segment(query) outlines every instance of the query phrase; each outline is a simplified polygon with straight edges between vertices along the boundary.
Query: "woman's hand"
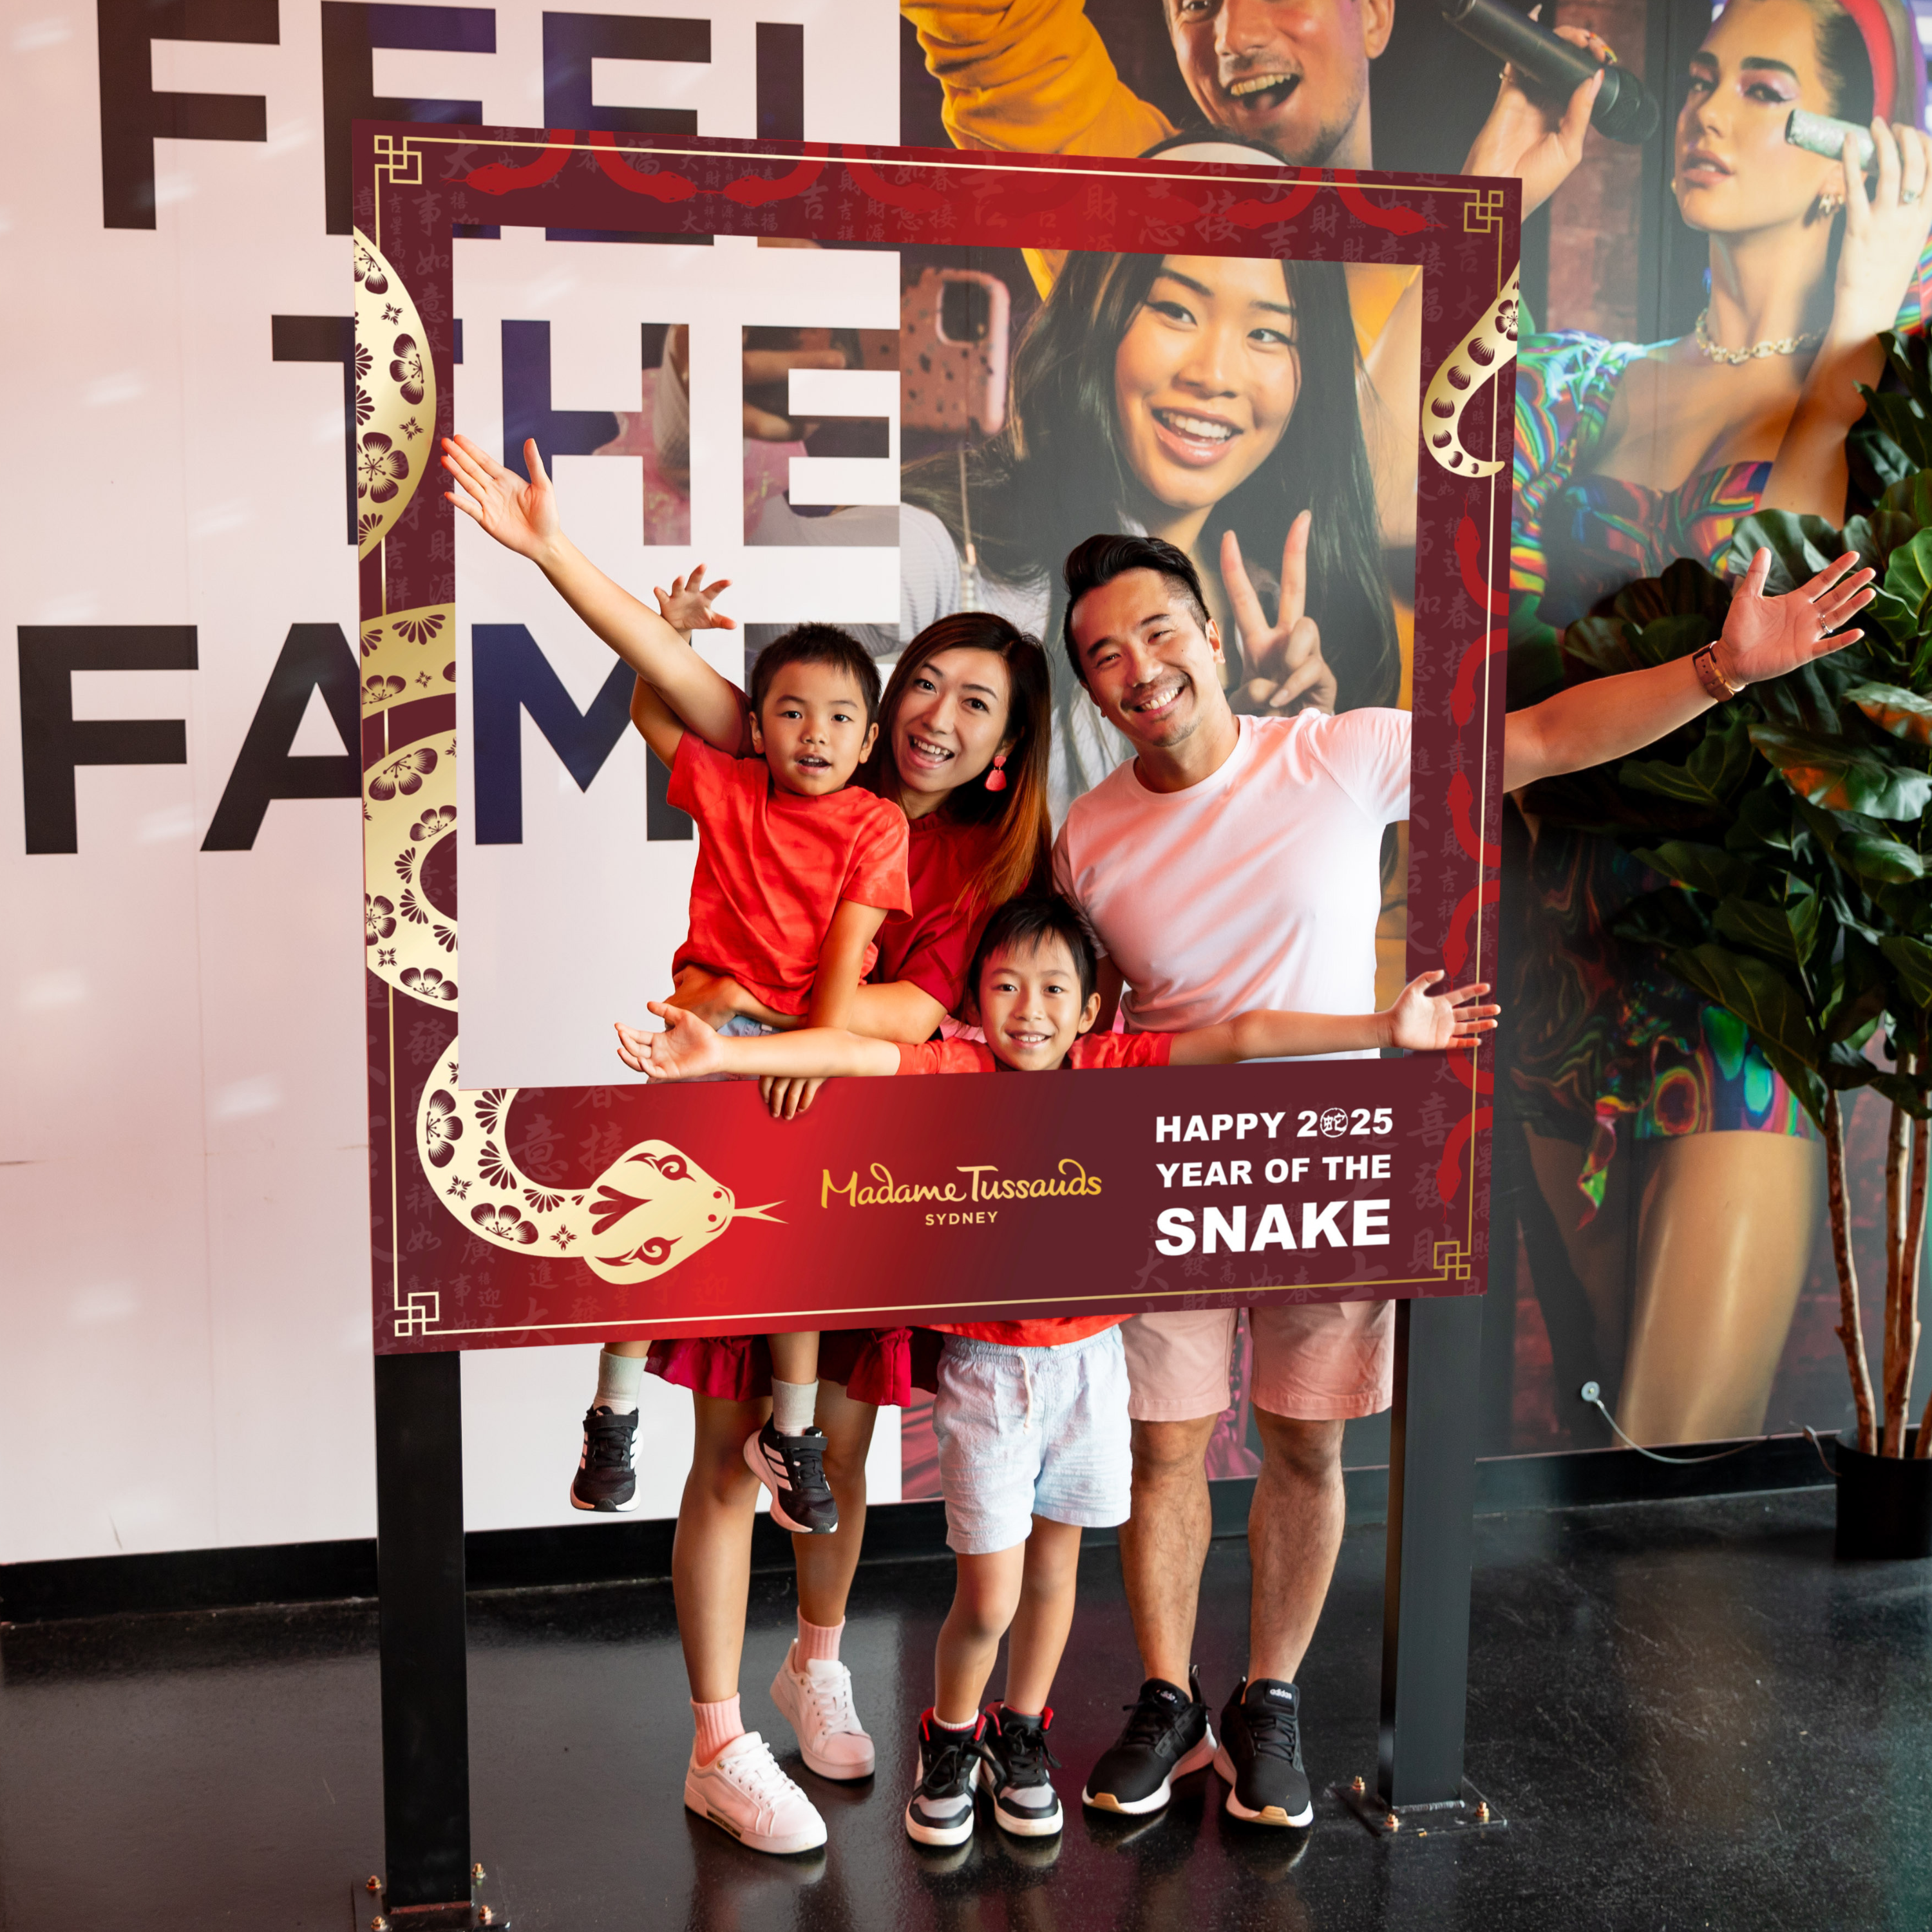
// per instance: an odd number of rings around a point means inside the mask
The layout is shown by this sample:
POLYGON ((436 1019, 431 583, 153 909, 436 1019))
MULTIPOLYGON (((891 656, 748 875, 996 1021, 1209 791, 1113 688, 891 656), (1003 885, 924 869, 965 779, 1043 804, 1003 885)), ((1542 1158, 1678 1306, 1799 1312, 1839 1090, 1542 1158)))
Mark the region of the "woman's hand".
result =
POLYGON ((684 577, 674 579, 669 592, 659 586, 652 587, 661 617, 674 628, 688 636, 697 628, 714 628, 728 630, 736 628, 735 620, 712 610, 714 599, 730 587, 730 580, 718 580, 706 586, 702 584, 704 566, 699 562, 684 577))
MULTIPOLYGON (((1593 105, 1603 84, 1601 70, 1579 86, 1561 112, 1526 93, 1512 65, 1505 65, 1496 103, 1462 165, 1462 172, 1520 178, 1522 184, 1522 214, 1525 219, 1554 194, 1579 164, 1593 105)), ((1553 31, 1606 64, 1616 58, 1606 44, 1592 32, 1574 26, 1560 26, 1553 31)), ((1540 7, 1531 10, 1531 19, 1537 18, 1540 7)))
POLYGON ((1894 128, 1875 118, 1870 126, 1877 159, 1877 180, 1869 191, 1849 140, 1843 158, 1846 223, 1838 268, 1828 343, 1842 348, 1862 345, 1893 326, 1932 231, 1932 144, 1918 129, 1904 125, 1894 128))
POLYGON ((544 471, 534 438, 526 441, 524 454, 530 480, 526 483, 503 467, 472 440, 460 435, 443 440, 442 464, 464 492, 445 491, 447 500, 476 521, 486 532, 514 552, 542 563, 561 531, 554 488, 544 471))
POLYGON ((1841 631, 1839 627, 1874 599, 1874 570, 1859 568, 1857 553, 1847 553, 1802 586, 1786 594, 1767 597, 1762 593, 1772 559, 1769 549, 1760 549, 1732 600, 1720 638, 1712 656, 1728 682, 1739 686, 1773 678, 1855 642, 1862 634, 1858 630, 1841 631))
POLYGON ((1276 621, 1270 625, 1242 561, 1238 539, 1232 529, 1223 535, 1220 572, 1249 664, 1257 674, 1245 686, 1246 697, 1257 709, 1282 711, 1304 699, 1316 710, 1332 713, 1336 699, 1337 680, 1322 656, 1318 626, 1304 612, 1310 512, 1304 510, 1290 526, 1282 557, 1280 598, 1276 621))
POLYGON ((765 1076, 760 1079, 760 1093, 773 1119, 792 1120, 808 1109, 824 1081, 824 1077, 805 1077, 765 1076))
POLYGON ((665 1023, 662 1033, 642 1034, 620 1022, 616 1023, 619 1055, 626 1065, 655 1082, 688 1079, 723 1071, 724 1057, 718 1034, 705 1021, 694 1013, 664 1003, 648 1003, 648 1010, 665 1023))
POLYGON ((1439 970, 1424 973, 1408 983, 1384 1016, 1388 1023, 1388 1045, 1414 1051, 1442 1051, 1494 1029, 1499 1006, 1472 1004, 1490 990, 1487 982, 1474 982, 1432 998, 1427 990, 1447 976, 1439 970))

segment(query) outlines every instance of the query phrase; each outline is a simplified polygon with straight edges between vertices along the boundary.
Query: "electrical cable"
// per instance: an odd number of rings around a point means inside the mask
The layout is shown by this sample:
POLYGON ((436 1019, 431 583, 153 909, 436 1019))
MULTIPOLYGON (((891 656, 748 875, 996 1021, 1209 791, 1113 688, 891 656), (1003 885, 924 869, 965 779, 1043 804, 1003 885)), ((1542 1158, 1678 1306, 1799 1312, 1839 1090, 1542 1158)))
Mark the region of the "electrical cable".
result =
POLYGON ((1768 1442, 1773 1438, 1767 1435, 1722 1450, 1697 1456, 1681 1456, 1664 1455, 1640 1444, 1627 1435, 1601 1399, 1600 1387, 1594 1381, 1585 1383, 1580 1392, 1581 1399, 1598 1409, 1618 1439, 1640 1455, 1654 1461, 1668 1465, 1684 1466, 1722 1460, 1768 1442))

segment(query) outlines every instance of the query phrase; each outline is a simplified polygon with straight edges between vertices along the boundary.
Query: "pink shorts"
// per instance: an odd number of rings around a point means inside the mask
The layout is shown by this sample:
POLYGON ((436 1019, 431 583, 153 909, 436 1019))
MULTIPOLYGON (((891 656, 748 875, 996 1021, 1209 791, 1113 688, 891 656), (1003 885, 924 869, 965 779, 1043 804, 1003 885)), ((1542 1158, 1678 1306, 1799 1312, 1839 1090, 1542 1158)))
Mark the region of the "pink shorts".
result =
POLYGON ((1255 1407, 1292 1420, 1340 1420, 1379 1412, 1393 1402, 1394 1303, 1382 1301, 1270 1304, 1246 1308, 1150 1311, 1131 1318, 1122 1330, 1130 1380, 1130 1414, 1134 1420, 1180 1422, 1220 1414, 1233 1400, 1231 1368, 1239 1317, 1246 1315, 1252 1345, 1249 1399, 1255 1407))
MULTIPOLYGON (((824 1331, 820 1336, 819 1379, 844 1384, 850 1399, 883 1406, 904 1406, 916 1387, 929 1391, 936 1387, 938 1359, 944 1338, 932 1331, 902 1328, 824 1331)), ((771 1366, 769 1346, 762 1334, 719 1337, 689 1337, 653 1341, 647 1360, 649 1370, 669 1382, 689 1388, 696 1394, 728 1401, 748 1401, 770 1396, 771 1366)))

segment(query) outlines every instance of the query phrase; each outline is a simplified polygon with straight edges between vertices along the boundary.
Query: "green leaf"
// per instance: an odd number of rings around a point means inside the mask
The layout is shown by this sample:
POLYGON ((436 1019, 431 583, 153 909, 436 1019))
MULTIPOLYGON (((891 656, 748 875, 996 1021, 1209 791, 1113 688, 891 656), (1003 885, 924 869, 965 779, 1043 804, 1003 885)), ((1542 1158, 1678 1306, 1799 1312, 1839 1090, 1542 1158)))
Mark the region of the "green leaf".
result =
POLYGON ((1801 796, 1830 809, 1855 812, 1887 820, 1916 819, 1932 801, 1932 778, 1922 772, 1889 764, 1877 752, 1851 739, 1761 724, 1748 728, 1751 742, 1801 796))
POLYGON ((1784 916, 1792 937, 1797 958, 1801 963, 1809 958, 1816 943, 1823 918, 1824 905, 1822 895, 1810 887, 1792 880, 1784 903, 1784 916))
POLYGON ((1882 1073, 1874 1071, 1868 1083, 1872 1088, 1909 1114, 1922 1120, 1932 1117, 1932 1096, 1924 1087, 1898 1072, 1882 1073))
POLYGON ((1735 817, 1725 836, 1727 850, 1745 851, 1762 846, 1780 853, 1790 853, 1792 843, 1792 818, 1798 803, 1785 788, 1762 785, 1745 792, 1737 802, 1735 817))
POLYGON ((1932 1006, 1932 946, 1906 935, 1892 935, 1879 940, 1879 950, 1895 971, 1900 987, 1916 1004, 1922 1008, 1932 1006))
POLYGON ((1737 896, 1722 900, 1712 914, 1712 922, 1719 934, 1736 944, 1748 946, 1774 958, 1797 964, 1798 957, 1794 935, 1780 908, 1759 904, 1737 896))
POLYGON ((1932 596, 1932 529, 1922 529, 1909 542, 1894 550, 1888 562, 1882 584, 1888 594, 1898 598, 1917 616, 1922 616, 1928 597, 1932 596))
POLYGON ((1708 731, 1683 766, 1649 760, 1627 760, 1618 773, 1622 783, 1682 802, 1712 809, 1722 809, 1750 768, 1750 746, 1744 721, 1740 718, 1708 731))
POLYGON ((1895 884, 1916 880, 1924 876, 1924 866, 1918 854, 1897 840, 1861 831, 1841 831, 1833 847, 1834 856, 1847 869, 1864 880, 1880 884, 1895 884))
POLYGON ((1820 1043, 1798 989, 1777 969, 1764 961, 1708 943, 1672 954, 1669 962, 1672 970, 1709 999, 1743 1020, 1760 1042, 1808 1068, 1814 1065, 1820 1054, 1820 1043))
POLYGON ((1654 848, 1636 848, 1633 855, 1646 866, 1680 884, 1720 898, 1744 890, 1750 878, 1751 868, 1744 861, 1718 848, 1685 841, 1670 840, 1654 848))
POLYGON ((1840 530, 1823 518, 1780 512, 1761 512, 1738 524, 1730 546, 1718 562, 1718 568, 1730 580, 1741 580, 1759 548, 1769 548, 1774 560, 1766 588, 1768 594, 1781 594, 1809 580, 1844 552, 1840 530))
POLYGON ((1932 743, 1932 700, 1913 692, 1888 684, 1862 682, 1848 688, 1844 697, 1880 729, 1899 739, 1921 746, 1932 743))

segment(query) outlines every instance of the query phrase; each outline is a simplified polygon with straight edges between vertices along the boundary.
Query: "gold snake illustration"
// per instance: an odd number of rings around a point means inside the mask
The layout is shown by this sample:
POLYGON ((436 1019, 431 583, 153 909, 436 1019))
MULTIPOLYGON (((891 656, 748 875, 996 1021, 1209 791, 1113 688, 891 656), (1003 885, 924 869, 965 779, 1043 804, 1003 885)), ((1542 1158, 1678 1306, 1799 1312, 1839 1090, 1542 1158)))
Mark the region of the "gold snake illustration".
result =
POLYGON ((1439 465, 1457 475, 1479 478, 1492 476, 1503 466, 1503 460, 1474 455, 1460 442, 1461 423, 1469 405, 1517 356, 1519 273, 1513 272, 1508 284, 1486 310, 1483 317, 1439 367, 1430 382, 1424 400, 1422 426, 1425 444, 1439 465))

